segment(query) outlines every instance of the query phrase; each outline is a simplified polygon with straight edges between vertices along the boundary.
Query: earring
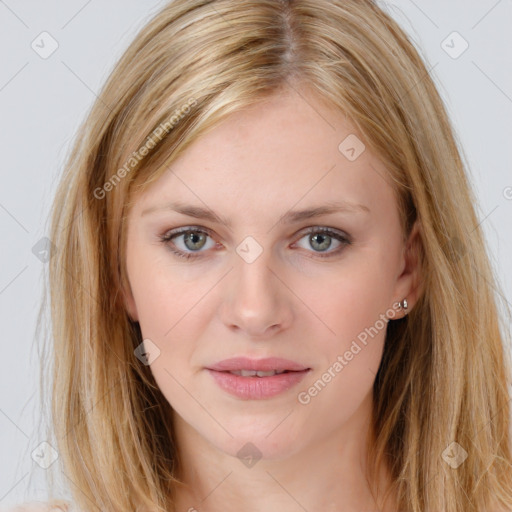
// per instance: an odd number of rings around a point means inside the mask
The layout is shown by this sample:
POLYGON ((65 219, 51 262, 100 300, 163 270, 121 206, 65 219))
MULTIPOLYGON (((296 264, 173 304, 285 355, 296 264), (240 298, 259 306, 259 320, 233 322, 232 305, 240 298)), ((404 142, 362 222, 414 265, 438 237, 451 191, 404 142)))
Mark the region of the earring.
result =
POLYGON ((399 306, 401 310, 402 309, 407 310, 408 306, 407 298, 406 300, 404 297, 403 301, 399 302, 399 306))

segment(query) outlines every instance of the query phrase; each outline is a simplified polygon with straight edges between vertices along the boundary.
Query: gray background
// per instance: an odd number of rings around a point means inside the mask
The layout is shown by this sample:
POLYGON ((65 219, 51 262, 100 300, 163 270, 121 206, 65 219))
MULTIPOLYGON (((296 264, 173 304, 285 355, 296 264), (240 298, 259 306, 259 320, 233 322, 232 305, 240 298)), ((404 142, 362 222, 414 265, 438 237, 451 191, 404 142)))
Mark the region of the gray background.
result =
MULTIPOLYGON (((39 360, 34 343, 36 314, 41 295, 41 274, 44 264, 31 250, 46 234, 46 220, 53 193, 73 136, 116 60, 142 26, 166 2, 126 0, 80 0, 56 1, 0 0, 0 100, 1 150, 0 226, 1 234, 0 309, 2 332, 0 419, 0 507, 33 499, 44 499, 44 470, 31 459, 31 452, 45 439, 37 430, 39 360), (30 46, 38 44, 40 52, 50 50, 51 40, 39 35, 46 30, 58 43, 58 49, 45 60, 30 46)), ((484 0, 477 2, 400 0, 386 3, 391 13, 412 37, 426 59, 447 106, 466 156, 471 180, 479 198, 478 213, 489 244, 489 252, 509 305, 512 301, 512 171, 511 166, 512 122, 512 0, 484 0), (469 47, 459 57, 466 40, 469 47), (455 30, 464 39, 451 35, 455 30)))

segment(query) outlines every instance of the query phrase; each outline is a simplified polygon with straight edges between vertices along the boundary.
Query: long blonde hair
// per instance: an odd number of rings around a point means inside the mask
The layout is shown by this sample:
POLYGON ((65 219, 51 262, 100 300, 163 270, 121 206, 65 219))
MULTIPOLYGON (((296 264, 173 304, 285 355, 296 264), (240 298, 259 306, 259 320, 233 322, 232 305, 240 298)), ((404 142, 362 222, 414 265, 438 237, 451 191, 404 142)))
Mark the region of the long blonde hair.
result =
POLYGON ((416 221, 420 224, 422 295, 408 316, 389 323, 382 362, 375 380, 370 463, 389 465, 400 511, 491 512, 498 506, 512 507, 512 466, 508 380, 511 368, 506 345, 507 322, 501 324, 497 301, 499 285, 490 265, 460 150, 443 104, 421 56, 395 21, 371 0, 173 0, 145 26, 117 64, 78 134, 55 197, 49 236, 56 248, 49 264, 49 303, 53 328, 45 349, 47 368, 42 385, 52 395, 48 439, 53 439, 73 501, 85 511, 93 504, 103 511, 173 510, 179 463, 169 417, 170 407, 147 368, 133 354, 142 339, 138 324, 128 317, 121 292, 127 284, 125 263, 125 230, 127 213, 137 194, 157 179, 186 148, 227 116, 284 88, 306 85, 350 119, 365 138, 364 143, 384 161, 395 189, 405 240, 416 221), (456 469, 446 462, 445 453, 455 450, 468 456, 456 469))

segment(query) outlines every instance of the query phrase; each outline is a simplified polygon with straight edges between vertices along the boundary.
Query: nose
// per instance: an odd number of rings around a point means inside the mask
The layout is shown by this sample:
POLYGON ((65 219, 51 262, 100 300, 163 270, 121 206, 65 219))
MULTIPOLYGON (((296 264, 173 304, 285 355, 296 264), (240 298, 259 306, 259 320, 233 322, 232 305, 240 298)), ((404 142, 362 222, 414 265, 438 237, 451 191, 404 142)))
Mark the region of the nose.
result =
POLYGON ((235 255, 234 269, 228 274, 223 296, 221 315, 222 321, 229 329, 241 331, 248 337, 261 339, 274 335, 290 326, 294 317, 292 300, 293 294, 283 282, 287 282, 283 276, 271 268, 276 266, 271 264, 270 255, 266 256, 268 251, 264 251, 255 261, 249 263, 237 255, 235 255))

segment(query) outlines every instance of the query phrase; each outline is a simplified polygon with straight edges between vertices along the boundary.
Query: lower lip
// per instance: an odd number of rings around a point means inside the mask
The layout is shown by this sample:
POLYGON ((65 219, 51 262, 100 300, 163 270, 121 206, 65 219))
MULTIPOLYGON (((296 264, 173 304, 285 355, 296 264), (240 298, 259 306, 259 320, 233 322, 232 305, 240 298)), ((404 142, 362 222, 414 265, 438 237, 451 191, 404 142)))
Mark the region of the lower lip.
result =
POLYGON ((207 369, 218 385, 225 391, 236 397, 244 399, 264 399, 272 397, 284 392, 296 385, 305 377, 309 370, 284 373, 268 377, 244 377, 232 374, 228 372, 223 372, 207 369))

